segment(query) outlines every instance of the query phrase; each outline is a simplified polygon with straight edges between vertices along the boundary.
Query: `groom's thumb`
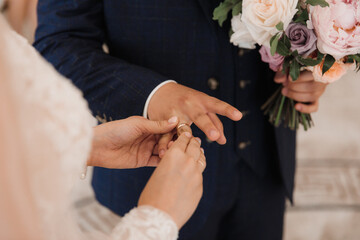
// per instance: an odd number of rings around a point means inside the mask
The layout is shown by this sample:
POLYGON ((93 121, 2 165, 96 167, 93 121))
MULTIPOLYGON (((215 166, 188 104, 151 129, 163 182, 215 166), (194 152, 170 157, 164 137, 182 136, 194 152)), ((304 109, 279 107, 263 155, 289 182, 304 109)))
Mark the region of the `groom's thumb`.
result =
POLYGON ((178 117, 172 117, 168 120, 160 121, 148 121, 144 122, 144 128, 148 133, 155 134, 162 134, 167 133, 174 129, 178 123, 178 117))

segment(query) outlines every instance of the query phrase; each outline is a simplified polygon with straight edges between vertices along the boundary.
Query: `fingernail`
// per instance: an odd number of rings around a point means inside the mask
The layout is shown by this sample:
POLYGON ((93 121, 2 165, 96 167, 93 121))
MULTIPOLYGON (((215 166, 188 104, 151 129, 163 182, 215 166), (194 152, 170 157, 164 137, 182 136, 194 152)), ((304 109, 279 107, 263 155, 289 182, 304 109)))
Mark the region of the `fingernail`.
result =
POLYGON ((202 147, 201 149, 202 153, 204 153, 204 149, 202 147))
POLYGON ((201 146, 201 139, 199 138, 195 138, 199 143, 201 146))
POLYGON ((173 124, 177 122, 178 121, 178 117, 174 116, 175 117, 171 117, 168 121, 169 124, 173 124))
POLYGON ((234 110, 233 115, 235 118, 240 118, 241 117, 241 113, 239 111, 235 111, 234 110))
POLYGON ((211 130, 210 133, 210 137, 216 137, 218 133, 216 130, 211 130))
POLYGON ((302 110, 302 106, 301 105, 297 105, 295 106, 296 110, 301 111, 302 110))
POLYGON ((191 136, 192 135, 188 132, 183 133, 185 134, 185 136, 190 138, 191 136))
POLYGON ((165 150, 160 150, 159 152, 159 156, 163 156, 165 154, 165 150))

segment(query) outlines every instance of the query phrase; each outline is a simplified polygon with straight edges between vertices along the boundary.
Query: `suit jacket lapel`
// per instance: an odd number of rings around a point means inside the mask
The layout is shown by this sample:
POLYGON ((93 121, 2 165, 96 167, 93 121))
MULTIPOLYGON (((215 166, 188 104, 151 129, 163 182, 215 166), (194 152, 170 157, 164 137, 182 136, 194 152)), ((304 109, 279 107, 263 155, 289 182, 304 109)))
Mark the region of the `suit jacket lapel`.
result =
POLYGON ((213 6, 212 2, 214 1, 210 0, 196 0, 200 3, 199 4, 203 11, 206 17, 210 24, 211 23, 215 21, 213 19, 212 21, 213 11, 214 10, 212 4, 213 6))

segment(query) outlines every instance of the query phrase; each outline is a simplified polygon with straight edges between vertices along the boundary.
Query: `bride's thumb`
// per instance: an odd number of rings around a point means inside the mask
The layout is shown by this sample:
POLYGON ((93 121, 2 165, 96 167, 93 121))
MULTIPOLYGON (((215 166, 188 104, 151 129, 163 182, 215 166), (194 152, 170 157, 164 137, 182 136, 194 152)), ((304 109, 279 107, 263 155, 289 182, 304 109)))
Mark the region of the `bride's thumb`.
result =
POLYGON ((178 123, 178 117, 174 116, 167 120, 159 121, 146 121, 148 122, 144 126, 148 133, 157 134, 162 134, 167 133, 171 131, 175 128, 178 123))

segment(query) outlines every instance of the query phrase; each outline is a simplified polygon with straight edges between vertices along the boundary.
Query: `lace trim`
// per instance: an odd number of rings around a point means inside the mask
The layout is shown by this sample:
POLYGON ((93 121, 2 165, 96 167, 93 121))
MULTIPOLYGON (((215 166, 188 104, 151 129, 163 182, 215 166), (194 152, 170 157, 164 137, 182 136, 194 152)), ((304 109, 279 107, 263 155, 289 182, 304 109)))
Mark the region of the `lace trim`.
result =
POLYGON ((176 240, 178 237, 178 227, 169 215, 162 211, 156 208, 149 206, 141 206, 134 209, 124 216, 120 222, 113 231, 112 236, 114 240, 129 239, 154 240, 176 240))

